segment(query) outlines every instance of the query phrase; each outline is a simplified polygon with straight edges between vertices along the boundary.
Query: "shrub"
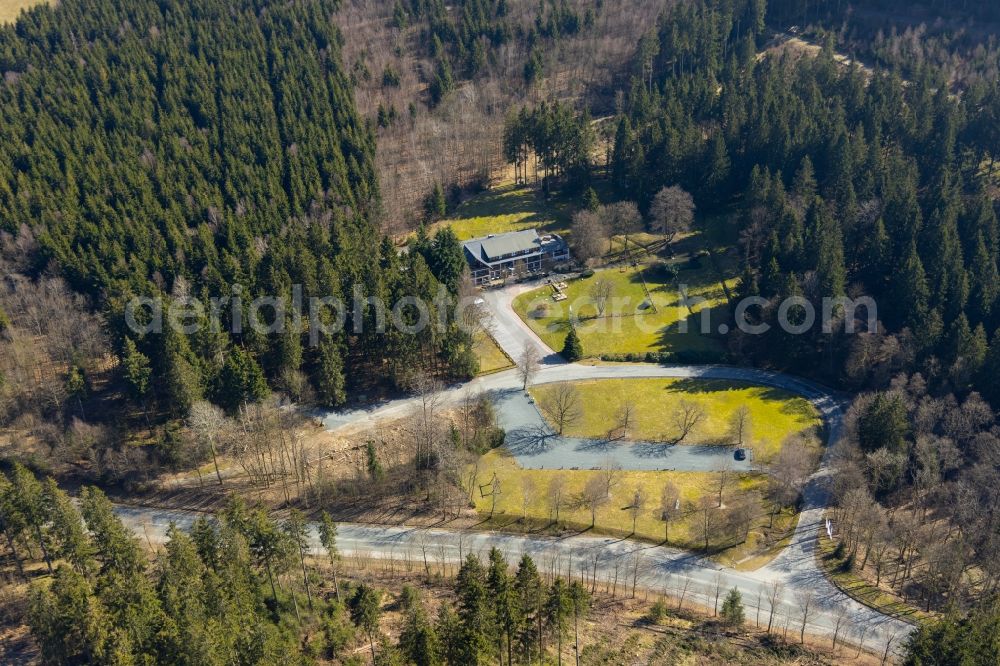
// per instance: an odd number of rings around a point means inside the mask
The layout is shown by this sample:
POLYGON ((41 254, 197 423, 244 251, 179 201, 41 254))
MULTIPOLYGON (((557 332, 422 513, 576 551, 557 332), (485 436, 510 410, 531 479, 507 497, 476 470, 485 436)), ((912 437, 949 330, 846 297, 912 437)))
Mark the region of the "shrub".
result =
POLYGON ((408 611, 416 608, 420 598, 419 590, 409 585, 404 585, 401 591, 400 598, 400 605, 403 609, 408 611))
POLYGON ((643 352, 613 353, 606 353, 599 356, 602 361, 611 362, 622 362, 691 365, 711 364, 728 362, 729 357, 725 352, 706 350, 683 350, 675 352, 657 352, 653 351, 643 352))
POLYGON ((532 311, 531 316, 536 319, 542 319, 548 316, 549 310, 549 304, 545 302, 540 302, 532 311))
POLYGON ((675 265, 667 262, 658 262, 651 265, 648 270, 650 277, 660 280, 667 281, 671 281, 677 277, 679 273, 679 271, 675 265))
POLYGON ((655 624, 663 621, 668 616, 668 610, 666 602, 662 600, 657 600, 652 606, 647 614, 647 618, 650 622, 655 624))
POLYGON ((705 250, 701 250, 690 258, 689 263, 690 268, 695 269, 699 269, 703 267, 706 259, 710 254, 705 250))
POLYGON ((720 615, 724 624, 729 627, 733 628, 740 627, 745 621, 744 610, 740 593, 735 587, 728 594, 723 603, 720 615))
POLYGON ((727 355, 723 352, 707 350, 681 350, 669 354, 669 362, 681 364, 702 364, 723 363, 727 361, 727 355))
POLYGON ((581 272, 580 277, 585 279, 588 278, 593 277, 595 273, 593 269, 589 268, 587 268, 581 272))

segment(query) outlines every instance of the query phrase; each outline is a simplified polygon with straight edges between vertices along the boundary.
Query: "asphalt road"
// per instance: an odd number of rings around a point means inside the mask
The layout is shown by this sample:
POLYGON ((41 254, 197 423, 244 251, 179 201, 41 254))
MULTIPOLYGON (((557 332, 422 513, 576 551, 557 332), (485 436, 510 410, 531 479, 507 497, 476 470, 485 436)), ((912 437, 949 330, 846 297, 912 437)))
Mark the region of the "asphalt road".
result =
MULTIPOLYGON (((755 369, 724 366, 664 366, 633 364, 591 366, 562 363, 548 348, 543 354, 547 361, 534 378, 534 383, 576 381, 592 379, 654 377, 720 379, 774 387, 806 397, 819 410, 826 424, 827 446, 819 468, 806 488, 800 520, 789 546, 769 564, 754 571, 737 571, 682 551, 621 540, 583 535, 559 538, 481 532, 342 524, 339 533, 340 550, 346 555, 423 560, 425 552, 430 563, 457 562, 467 552, 484 552, 495 545, 513 561, 528 552, 538 560, 542 571, 574 572, 604 581, 631 577, 636 557, 641 556, 638 586, 664 591, 712 607, 718 580, 723 590, 735 587, 741 591, 749 621, 755 621, 759 599, 764 624, 770 612, 766 589, 776 583, 781 585, 780 601, 776 605, 776 625, 794 634, 802 623, 804 602, 808 598, 807 633, 830 636, 839 630, 840 639, 871 648, 895 651, 913 627, 909 623, 883 615, 850 599, 829 582, 816 565, 815 550, 829 491, 830 466, 843 430, 843 414, 838 400, 822 387, 802 379, 755 369)), ((496 338, 515 359, 526 340, 532 344, 542 344, 508 307, 517 288, 487 292, 496 320, 496 338)), ((187 526, 194 515, 188 512, 118 507, 118 515, 141 536, 155 543, 163 540, 169 523, 187 526)), ((328 430, 373 425, 382 419, 406 416, 419 402, 415 398, 390 401, 367 409, 327 414, 322 419, 328 430)), ((516 371, 506 371, 447 388, 441 395, 442 404, 455 404, 471 392, 487 392, 500 402, 506 396, 523 395, 516 371)), ((516 426, 517 410, 504 417, 506 426, 516 426)), ((522 419, 539 419, 536 411, 534 416, 522 414, 522 419)), ((314 548, 319 542, 313 533, 314 548)))
MULTIPOLYGON (((755 623, 758 613, 763 627, 770 617, 769 590, 776 581, 781 587, 774 615, 775 631, 783 631, 787 623, 789 636, 796 636, 801 625, 804 594, 811 594, 811 611, 806 619, 807 634, 832 637, 839 624, 839 640, 882 651, 888 641, 891 649, 898 647, 909 626, 855 603, 830 585, 811 563, 811 556, 799 539, 815 542, 812 532, 796 535, 796 540, 776 561, 758 571, 738 572, 687 552, 620 539, 582 535, 560 538, 428 528, 388 527, 340 523, 338 527, 338 547, 345 558, 409 560, 419 569, 425 560, 434 572, 444 563, 453 565, 473 551, 484 558, 491 547, 499 548, 513 564, 524 554, 532 555, 540 571, 608 584, 616 580, 619 594, 632 585, 635 573, 637 587, 662 592, 710 608, 714 606, 717 586, 723 595, 734 587, 741 591, 748 622, 755 623)), ((171 523, 187 530, 198 513, 118 506, 115 513, 141 538, 155 545, 164 543, 171 523)), ((324 556, 314 526, 309 533, 313 555, 324 556)))

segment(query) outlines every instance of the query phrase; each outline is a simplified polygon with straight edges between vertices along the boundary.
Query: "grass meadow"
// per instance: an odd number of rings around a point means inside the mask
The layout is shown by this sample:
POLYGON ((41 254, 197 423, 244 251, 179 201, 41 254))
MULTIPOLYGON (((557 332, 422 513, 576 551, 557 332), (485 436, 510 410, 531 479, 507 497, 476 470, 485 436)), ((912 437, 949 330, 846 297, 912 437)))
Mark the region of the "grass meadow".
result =
MULTIPOLYGON (((634 422, 628 437, 635 440, 664 441, 676 435, 670 418, 682 400, 697 404, 704 410, 705 417, 683 444, 734 444, 729 432, 732 415, 742 406, 749 408, 751 425, 748 445, 753 447, 756 461, 768 462, 779 452, 783 441, 791 435, 801 434, 818 449, 821 420, 814 406, 803 398, 776 389, 727 381, 657 378, 638 378, 634 379, 607 379, 573 382, 580 394, 580 403, 586 406, 580 419, 566 428, 565 435, 598 438, 605 436, 617 426, 617 415, 627 398, 634 407, 634 422)), ((531 392, 540 403, 558 384, 543 384, 531 387, 531 392)))

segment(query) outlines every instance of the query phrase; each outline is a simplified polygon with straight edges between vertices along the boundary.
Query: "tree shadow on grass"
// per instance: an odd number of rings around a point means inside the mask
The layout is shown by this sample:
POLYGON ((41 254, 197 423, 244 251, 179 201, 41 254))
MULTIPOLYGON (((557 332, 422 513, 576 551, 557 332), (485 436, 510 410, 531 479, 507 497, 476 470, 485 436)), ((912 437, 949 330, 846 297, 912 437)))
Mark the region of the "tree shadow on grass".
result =
MULTIPOLYGON (((798 401, 799 397, 788 391, 777 387, 767 386, 756 382, 693 377, 675 380, 665 389, 669 392, 691 394, 699 394, 722 393, 732 390, 738 390, 751 389, 755 391, 754 397, 764 402, 778 402, 785 404, 798 401)), ((807 406, 808 401, 804 401, 807 406)))
POLYGON ((818 417, 815 406, 807 399, 784 389, 752 382, 747 382, 701 378, 686 378, 673 381, 665 390, 673 393, 696 394, 722 393, 731 390, 751 389, 754 393, 753 398, 765 403, 778 403, 780 414, 796 417, 798 420, 808 422, 818 417))
POLYGON ((780 409, 781 413, 786 415, 793 416, 803 420, 810 420, 816 418, 817 414, 814 406, 805 398, 797 397, 793 399, 786 398, 780 409))
MULTIPOLYGON (((686 315, 684 322, 686 326, 682 328, 681 321, 665 324, 658 332, 657 346, 661 352, 671 352, 681 356, 677 362, 685 362, 684 355, 691 355, 690 363, 705 363, 718 362, 721 358, 724 350, 723 339, 719 334, 719 326, 728 322, 730 318, 728 306, 721 304, 702 309, 686 315)), ((660 308, 674 308, 678 306, 676 302, 660 308)))
POLYGON ((544 231, 555 231, 566 224, 566 215, 559 197, 545 199, 538 190, 525 186, 509 186, 478 194, 460 205, 446 221, 451 222, 459 222, 473 219, 523 214, 526 216, 517 221, 518 225, 528 227, 532 226, 544 231))

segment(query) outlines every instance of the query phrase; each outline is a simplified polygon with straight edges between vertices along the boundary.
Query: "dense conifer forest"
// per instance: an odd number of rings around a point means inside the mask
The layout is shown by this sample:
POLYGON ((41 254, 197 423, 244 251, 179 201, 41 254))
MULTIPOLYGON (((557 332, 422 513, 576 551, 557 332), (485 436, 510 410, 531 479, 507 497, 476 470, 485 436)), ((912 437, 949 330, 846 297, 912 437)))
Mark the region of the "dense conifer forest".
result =
MULTIPOLYGON (((391 304, 393 293, 433 297, 438 284, 419 254, 404 259, 374 231, 381 198, 373 164, 374 136, 354 109, 352 84, 338 56, 342 37, 334 19, 339 3, 200 2, 70 2, 36 9, 0 32, 0 70, 6 73, 0 96, 4 112, 0 125, 0 225, 8 238, 12 267, 34 276, 44 271, 62 276, 107 316, 113 348, 123 357, 136 398, 152 398, 179 415, 203 395, 230 407, 261 397, 269 385, 297 395, 310 387, 326 405, 344 402, 344 387, 384 376, 405 387, 419 369, 467 378, 476 371, 468 337, 453 327, 432 337, 385 336, 369 327, 350 343, 343 335, 324 338, 318 347, 303 347, 306 325, 288 316, 285 328, 268 335, 205 333, 190 340, 178 335, 136 336, 125 329, 123 307, 132 296, 191 296, 208 305, 208 298, 241 295, 245 306, 258 295, 292 298, 293 285, 302 285, 302 298, 335 296, 349 302, 356 289, 391 304)), ((347 329, 375 314, 367 309, 348 313, 347 329)), ((231 330, 231 308, 222 328, 231 330)))
MULTIPOLYGON (((792 337, 777 331, 765 336, 732 336, 734 354, 854 386, 885 384, 895 371, 920 369, 935 386, 967 390, 972 386, 994 398, 998 350, 987 352, 998 326, 998 226, 992 191, 1000 112, 1000 88, 994 78, 952 94, 938 70, 927 67, 919 80, 905 83, 895 71, 871 71, 837 62, 831 40, 814 59, 777 52, 763 59, 756 55, 765 45, 765 3, 691 2, 670 9, 638 47, 631 90, 616 132, 610 175, 618 194, 647 205, 660 187, 677 183, 693 193, 702 213, 723 216, 740 248, 743 266, 740 292, 774 301, 801 294, 819 304, 822 297, 871 295, 884 328, 869 335, 841 336, 834 333, 792 337)), ((763 307, 753 316, 772 323, 776 308, 763 307)))
MULTIPOLYGON (((989 3, 881 0, 857 8, 839 0, 690 0, 667 3, 656 22, 630 34, 628 77, 589 62, 587 81, 603 85, 601 95, 557 94, 555 63, 596 40, 611 3, 548 0, 537 5, 500 0, 382 2, 391 59, 364 54, 346 63, 341 1, 190 0, 67 0, 31 10, 0 34, 0 422, 50 457, 111 486, 160 468, 201 469, 211 461, 221 490, 215 436, 253 440, 249 456, 271 450, 292 428, 286 403, 263 401, 272 392, 332 409, 392 389, 412 390, 423 401, 414 475, 406 471, 411 496, 459 512, 471 501, 456 481, 468 458, 504 441, 487 400, 461 432, 432 403, 438 379, 469 379, 479 370, 472 339, 449 310, 467 291, 461 245, 454 230, 420 227, 407 252, 382 231, 410 231, 417 216, 385 208, 375 147, 380 135, 405 154, 415 128, 464 127, 460 141, 429 140, 416 153, 480 151, 436 164, 397 201, 412 204, 425 195, 424 221, 437 221, 461 186, 488 184, 490 169, 503 160, 546 201, 555 191, 596 217, 619 215, 625 237, 656 216, 656 197, 667 189, 685 200, 692 228, 740 265, 731 299, 758 297, 749 319, 772 326, 766 335, 729 334, 717 360, 782 370, 860 394, 849 411, 830 506, 841 533, 840 567, 925 612, 946 611, 915 633, 908 646, 910 663, 989 663, 996 650, 1000 488, 1000 225, 997 206, 1000 111, 996 7, 989 3), (221 331, 199 314, 197 335, 135 333, 125 322, 126 304, 134 297, 195 298, 209 313, 211 297, 241 298, 242 306, 223 307, 221 331), (310 310, 309 297, 334 297, 351 306, 355 295, 391 303, 419 296, 446 325, 412 334, 379 326, 375 307, 347 307, 341 332, 313 337, 335 314, 310 310), (792 336, 776 325, 780 301, 805 297, 821 312, 824 297, 872 298, 879 309, 876 329, 848 334, 845 319, 870 314, 836 307, 837 326, 792 336), (273 332, 232 331, 259 295, 303 303, 273 332), (364 118, 354 96, 366 88, 382 88, 378 111, 364 118), (455 110, 484 89, 508 86, 518 94, 483 96, 462 119, 455 110), (446 490, 435 496, 422 481, 434 476, 446 490), (398 70, 415 42, 414 71, 398 70), (434 448, 463 454, 443 462, 434 448)), ((25 614, 44 659, 51 663, 214 662, 277 663, 287 656, 349 660, 346 649, 368 648, 379 663, 481 663, 517 649, 529 658, 568 633, 568 619, 590 604, 586 593, 556 578, 543 585, 529 558, 512 578, 506 561, 467 559, 455 585, 462 618, 445 609, 436 619, 401 593, 406 625, 394 645, 378 628, 382 593, 367 584, 313 591, 303 515, 281 519, 235 500, 218 522, 199 521, 190 537, 172 529, 166 549, 152 564, 97 489, 81 492, 80 511, 57 486, 14 464, 0 479, 0 516, 13 562, 52 571, 51 585, 35 588, 25 614)), ((355 447, 368 457, 358 496, 368 500, 384 472, 373 440, 355 447)), ((302 464, 273 461, 245 470, 263 487, 302 464)), ((573 327, 563 356, 576 361, 584 355, 573 327)))

